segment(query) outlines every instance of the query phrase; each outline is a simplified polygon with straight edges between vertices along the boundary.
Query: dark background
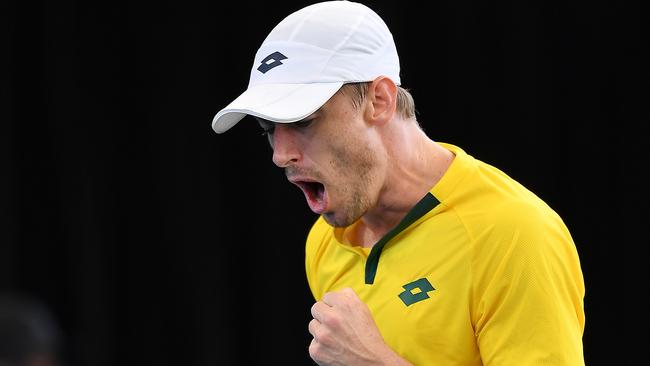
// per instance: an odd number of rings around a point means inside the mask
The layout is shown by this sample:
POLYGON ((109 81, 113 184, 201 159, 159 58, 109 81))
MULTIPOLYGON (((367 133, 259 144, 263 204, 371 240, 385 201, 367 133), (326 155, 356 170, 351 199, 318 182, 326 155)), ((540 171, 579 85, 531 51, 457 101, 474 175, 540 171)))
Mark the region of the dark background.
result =
MULTIPOLYGON (((310 3, 302 1, 251 2, 185 1, 150 2, 65 0, 54 2, 8 1, 0 5, 0 290, 32 294, 50 306, 67 336, 63 356, 69 365, 311 365, 307 352, 309 311, 312 301, 304 275, 303 242, 314 217, 298 189, 287 183, 282 171, 272 166, 270 149, 252 120, 245 120, 223 136, 215 134, 210 127, 212 116, 245 89, 254 54, 268 32, 285 16, 310 3)), ((648 39, 642 36, 642 9, 624 2, 528 1, 500 2, 447 0, 431 2, 428 11, 421 2, 395 1, 368 2, 392 29, 402 61, 402 83, 415 97, 419 121, 432 139, 457 144, 472 155, 506 171, 546 200, 566 221, 580 254, 586 285, 584 351, 588 365, 626 364, 647 346, 647 335, 631 338, 630 333, 644 318, 637 296, 648 288, 634 288, 633 280, 647 274, 647 268, 627 265, 640 251, 629 252, 630 244, 647 245, 630 232, 639 224, 647 226, 647 211, 637 216, 628 210, 648 200, 643 196, 625 197, 644 183, 628 179, 627 172, 648 169, 641 152, 648 116, 636 106, 647 101, 647 73, 635 71, 648 39)))

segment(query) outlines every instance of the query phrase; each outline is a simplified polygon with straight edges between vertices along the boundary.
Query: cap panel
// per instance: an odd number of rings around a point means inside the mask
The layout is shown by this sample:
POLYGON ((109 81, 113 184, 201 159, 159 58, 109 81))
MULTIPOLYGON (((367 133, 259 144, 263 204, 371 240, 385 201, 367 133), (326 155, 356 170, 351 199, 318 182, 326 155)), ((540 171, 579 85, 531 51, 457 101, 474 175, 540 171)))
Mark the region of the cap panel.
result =
POLYGON ((399 59, 391 32, 378 14, 363 4, 349 1, 328 1, 311 5, 294 12, 281 21, 268 35, 256 54, 249 79, 248 90, 216 115, 212 122, 214 130, 221 133, 233 126, 246 114, 252 114, 275 122, 286 123, 298 121, 322 106, 345 82, 371 81, 380 76, 388 76, 399 86, 399 59))
POLYGON ((322 73, 334 51, 313 46, 308 44, 285 41, 274 41, 265 44, 258 50, 250 75, 249 86, 274 83, 303 83, 330 82, 341 81, 341 78, 334 75, 323 75, 322 73), (266 58, 277 52, 287 57, 281 60, 270 69, 266 70, 260 68, 266 58))

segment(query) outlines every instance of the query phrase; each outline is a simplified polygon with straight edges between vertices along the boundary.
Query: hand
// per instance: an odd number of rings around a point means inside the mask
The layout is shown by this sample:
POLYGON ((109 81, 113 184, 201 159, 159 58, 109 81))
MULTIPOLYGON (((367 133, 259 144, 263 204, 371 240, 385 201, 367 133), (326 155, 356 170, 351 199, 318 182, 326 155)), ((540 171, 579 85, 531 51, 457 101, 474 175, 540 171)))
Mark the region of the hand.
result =
POLYGON ((309 347, 309 352, 312 359, 322 366, 404 365, 410 365, 387 346, 377 327, 367 306, 363 303, 352 289, 347 288, 340 291, 326 293, 321 301, 315 303, 310 310, 314 319, 309 324, 309 331, 314 338, 309 347))

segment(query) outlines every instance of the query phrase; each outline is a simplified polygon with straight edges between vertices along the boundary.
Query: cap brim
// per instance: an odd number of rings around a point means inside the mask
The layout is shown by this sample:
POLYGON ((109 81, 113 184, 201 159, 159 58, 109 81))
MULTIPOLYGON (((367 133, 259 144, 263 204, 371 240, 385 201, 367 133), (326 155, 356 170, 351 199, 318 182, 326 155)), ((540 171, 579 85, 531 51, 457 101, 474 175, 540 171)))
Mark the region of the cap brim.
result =
POLYGON ((215 115, 212 124, 213 130, 218 133, 223 133, 232 127, 248 114, 278 123, 289 123, 301 120, 313 113, 329 100, 342 86, 344 82, 334 82, 332 83, 295 84, 262 84, 250 87, 230 104, 215 115))

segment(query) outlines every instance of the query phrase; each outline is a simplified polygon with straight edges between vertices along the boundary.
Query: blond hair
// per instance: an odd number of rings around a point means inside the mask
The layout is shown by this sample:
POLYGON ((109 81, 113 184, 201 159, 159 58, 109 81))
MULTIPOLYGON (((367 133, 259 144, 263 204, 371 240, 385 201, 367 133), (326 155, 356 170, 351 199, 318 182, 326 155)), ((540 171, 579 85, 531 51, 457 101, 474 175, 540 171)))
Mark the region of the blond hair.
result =
MULTIPOLYGON (((396 111, 403 119, 415 119, 415 110, 414 99, 408 90, 397 85, 397 102, 396 111)), ((355 83, 350 83, 344 84, 340 91, 350 97, 353 104, 356 108, 360 108, 364 100, 371 82, 359 82, 355 83)))

